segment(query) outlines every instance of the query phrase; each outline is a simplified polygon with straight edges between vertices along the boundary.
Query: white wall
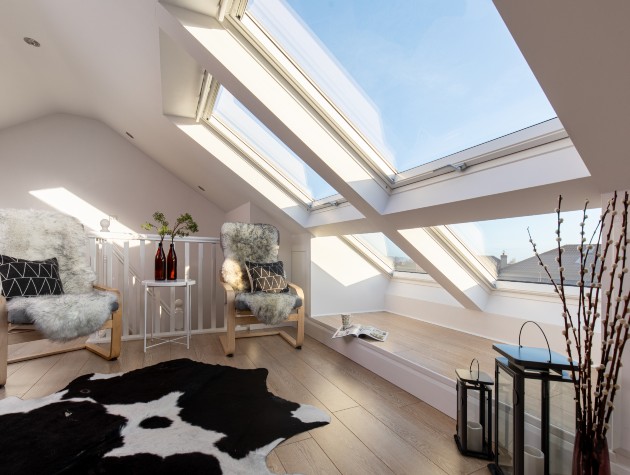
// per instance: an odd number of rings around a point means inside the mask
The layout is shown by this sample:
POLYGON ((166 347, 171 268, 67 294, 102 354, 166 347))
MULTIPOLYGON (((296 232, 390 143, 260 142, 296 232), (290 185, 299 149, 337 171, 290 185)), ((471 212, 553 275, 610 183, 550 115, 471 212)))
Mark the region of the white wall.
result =
MULTIPOLYGON (((525 321, 534 320, 543 328, 552 350, 565 354, 564 339, 561 334, 561 316, 562 308, 559 301, 555 295, 545 296, 498 291, 490 297, 485 311, 468 310, 459 305, 447 292, 434 284, 401 281, 394 279, 386 289, 385 310, 424 321, 502 342, 517 344, 520 328, 525 321)), ((523 345, 541 347, 546 345, 541 333, 535 326, 530 324, 523 331, 523 345)))
POLYGON ((52 207, 30 194, 30 191, 62 187, 103 212, 104 216, 94 216, 94 221, 85 225, 97 230, 100 219, 109 215, 116 216, 121 223, 137 232, 144 232, 139 226, 157 210, 163 211, 170 220, 188 211, 199 225, 199 235, 217 237, 224 218, 224 212, 178 179, 133 145, 133 141, 122 136, 99 121, 66 114, 55 114, 0 131, 0 172, 3 180, 0 189, 0 207, 48 209, 52 207))
POLYGON ((319 316, 349 312, 363 312, 383 310, 385 306, 385 292, 390 280, 338 237, 321 237, 311 239, 311 316, 319 316))

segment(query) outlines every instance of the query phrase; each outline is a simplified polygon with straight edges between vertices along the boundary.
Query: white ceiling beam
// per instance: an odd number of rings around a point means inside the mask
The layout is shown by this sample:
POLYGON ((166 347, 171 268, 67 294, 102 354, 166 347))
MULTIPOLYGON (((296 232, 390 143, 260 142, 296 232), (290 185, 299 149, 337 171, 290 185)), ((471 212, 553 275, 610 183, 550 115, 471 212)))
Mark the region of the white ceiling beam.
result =
MULTIPOLYGON (((291 87, 288 83, 253 50, 245 47, 235 31, 229 31, 212 18, 167 5, 158 5, 158 20, 160 27, 222 84, 278 137, 349 201, 352 207, 343 207, 334 214, 341 217, 345 212, 348 220, 354 221, 362 215, 419 264, 462 305, 467 309, 483 310, 487 300, 487 291, 468 274, 466 269, 436 242, 432 246, 427 243, 433 239, 420 229, 404 237, 388 222, 384 214, 390 195, 355 158, 350 148, 341 139, 291 87)), ((331 214, 322 213, 318 218, 311 217, 304 225, 320 223, 331 214)), ((215 156, 220 154, 209 148, 215 156)))
POLYGON ((213 18, 168 5, 157 5, 158 24, 174 39, 277 136, 364 215, 382 211, 386 204, 388 196, 387 192, 355 158, 349 147, 344 147, 341 138, 317 116, 312 109, 290 86, 278 73, 268 66, 262 57, 237 38, 238 32, 227 30, 213 18))

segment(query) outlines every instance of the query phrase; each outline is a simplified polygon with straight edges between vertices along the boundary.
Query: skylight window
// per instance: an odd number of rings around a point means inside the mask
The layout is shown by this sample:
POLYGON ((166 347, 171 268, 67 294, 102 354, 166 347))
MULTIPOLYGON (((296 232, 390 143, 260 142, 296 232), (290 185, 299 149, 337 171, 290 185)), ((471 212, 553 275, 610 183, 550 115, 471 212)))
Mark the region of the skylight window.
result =
POLYGON ((231 134, 249 148, 246 155, 258 163, 259 167, 299 197, 303 202, 310 204, 315 201, 338 193, 266 127, 226 89, 221 87, 217 96, 209 122, 218 121, 219 126, 225 128, 224 132, 231 134))
MULTIPOLYGON (((398 171, 407 170, 553 118, 554 112, 491 1, 445 2, 430 0, 404 0, 393 5, 374 1, 315 2, 304 0, 249 0, 243 23, 248 28, 260 27, 297 65, 344 115, 379 156, 398 171)), ((387 174, 387 169, 365 150, 370 161, 387 174)))
MULTIPOLYGON (((542 260, 548 265, 554 280, 558 276, 556 259, 557 255, 556 231, 557 227, 557 213, 450 225, 449 230, 456 234, 478 258, 493 267, 499 281, 508 281, 538 283, 550 283, 549 278, 534 255, 527 230, 529 228, 542 260)), ((580 223, 582 219, 582 211, 562 212, 563 222, 561 226, 561 243, 564 248, 563 257, 563 264, 568 285, 576 285, 579 275, 579 254, 577 250, 580 237, 580 223)), ((588 209, 585 230, 585 238, 589 241, 595 229, 602 209, 588 209)))
POLYGON ((384 234, 380 233, 370 233, 351 235, 355 238, 370 252, 375 256, 392 271, 418 273, 425 273, 425 271, 419 266, 405 253, 388 238, 384 234))

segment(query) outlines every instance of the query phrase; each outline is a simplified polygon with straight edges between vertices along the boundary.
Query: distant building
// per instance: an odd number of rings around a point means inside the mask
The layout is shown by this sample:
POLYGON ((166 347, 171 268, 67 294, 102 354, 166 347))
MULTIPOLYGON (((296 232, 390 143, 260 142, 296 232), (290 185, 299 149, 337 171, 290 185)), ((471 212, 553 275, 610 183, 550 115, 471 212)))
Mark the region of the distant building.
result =
MULTIPOLYGON (((544 269, 539 263, 538 258, 535 256, 511 264, 507 264, 507 257, 504 252, 500 259, 494 258, 497 262, 497 266, 498 280, 505 281, 540 283, 550 284, 551 282, 544 269)), ((579 280, 580 272, 580 251, 577 250, 578 244, 568 244, 563 246, 562 263, 564 270, 565 285, 570 285, 575 286, 579 280)), ((556 259, 558 252, 557 248, 539 254, 543 263, 548 266, 549 271, 556 284, 560 281, 558 266, 556 259)), ((586 266, 590 273, 584 279, 587 284, 591 283, 590 265, 593 263, 595 254, 597 251, 595 247, 588 252, 586 266)))

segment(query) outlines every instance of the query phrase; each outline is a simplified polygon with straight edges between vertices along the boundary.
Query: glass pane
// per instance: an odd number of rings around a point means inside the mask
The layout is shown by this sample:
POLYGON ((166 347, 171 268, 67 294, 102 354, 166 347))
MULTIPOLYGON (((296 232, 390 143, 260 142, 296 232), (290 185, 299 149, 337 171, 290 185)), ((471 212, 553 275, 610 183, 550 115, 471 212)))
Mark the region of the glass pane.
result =
POLYGON ((419 266, 405 253, 388 238, 382 233, 367 233, 365 234, 353 235, 371 251, 375 254, 393 270, 402 272, 425 273, 425 271, 419 266))
POLYGON ((574 437, 576 427, 575 412, 574 391, 572 382, 569 380, 565 382, 554 381, 550 383, 550 419, 551 423, 550 444, 550 473, 559 474, 570 474, 572 465, 572 456, 574 437))
POLYGON ((268 129, 226 89, 222 87, 218 95, 212 115, 219 120, 243 140, 278 171, 277 177, 281 176, 291 181, 313 200, 321 199, 338 193, 268 129))
POLYGON ((514 407, 513 386, 514 382, 512 376, 499 366, 499 371, 496 382, 497 386, 498 409, 496 414, 497 420, 497 434, 496 434, 498 446, 498 465, 502 469, 504 474, 513 474, 513 456, 514 452, 513 439, 514 407))
MULTIPOLYGON (((558 279, 556 230, 557 226, 557 213, 469 223, 455 224, 447 226, 479 259, 492 267, 492 271, 496 273, 499 281, 506 281, 540 283, 551 283, 534 255, 527 230, 529 228, 542 260, 547 265, 554 280, 558 279)), ((564 251, 562 256, 566 285, 575 285, 579 278, 580 263, 577 248, 581 238, 579 224, 582 219, 582 211, 562 212, 561 238, 564 251)), ((596 228, 602 209, 589 209, 585 223, 585 237, 589 242, 596 228)), ((595 254, 591 250, 590 257, 595 254)), ((589 266, 592 259, 587 262, 589 266)))
POLYGON ((343 0, 320 2, 309 0, 249 0, 248 12, 317 85, 376 149, 400 172, 550 119, 556 115, 491 1, 402 0, 392 3, 370 0, 343 0))

